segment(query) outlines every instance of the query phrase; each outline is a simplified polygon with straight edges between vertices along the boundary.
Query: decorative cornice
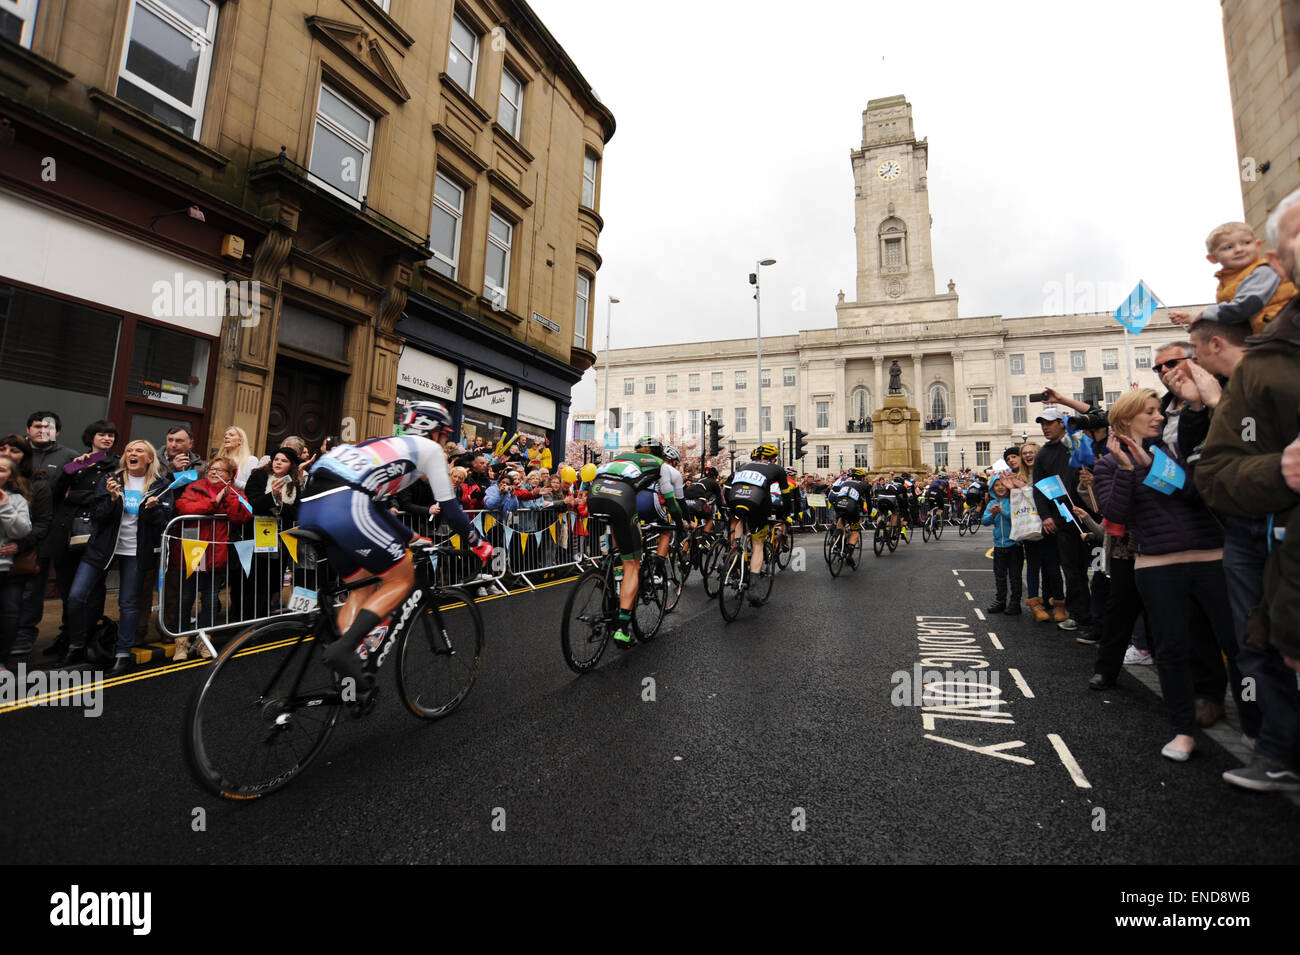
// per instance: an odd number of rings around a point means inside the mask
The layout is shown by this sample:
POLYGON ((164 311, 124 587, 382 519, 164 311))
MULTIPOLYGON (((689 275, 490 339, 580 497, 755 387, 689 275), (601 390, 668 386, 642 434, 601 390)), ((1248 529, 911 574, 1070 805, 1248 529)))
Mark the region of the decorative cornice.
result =
POLYGON ((489 183, 505 194, 518 205, 525 209, 529 208, 533 203, 532 199, 507 178, 495 169, 487 169, 487 176, 489 183))
POLYGON ((405 103, 411 98, 396 69, 388 58, 379 41, 372 37, 366 27, 315 15, 309 15, 305 18, 309 30, 337 52, 345 57, 386 91, 398 102, 405 103))
POLYGON ((449 95, 459 103, 469 109, 484 123, 492 122, 492 115, 468 93, 461 88, 454 78, 445 72, 441 72, 438 76, 441 91, 444 96, 449 95))
POLYGON ((489 168, 489 164, 474 151, 473 145, 467 142, 448 126, 440 123, 434 123, 431 129, 436 140, 446 147, 465 163, 473 167, 478 173, 482 173, 489 168))

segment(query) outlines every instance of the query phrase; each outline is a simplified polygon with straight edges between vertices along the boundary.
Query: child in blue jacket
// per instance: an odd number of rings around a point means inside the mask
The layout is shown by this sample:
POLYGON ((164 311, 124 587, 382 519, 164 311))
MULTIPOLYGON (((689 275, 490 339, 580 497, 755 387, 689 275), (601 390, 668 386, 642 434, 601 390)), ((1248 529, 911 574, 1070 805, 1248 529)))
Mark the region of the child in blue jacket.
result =
POLYGON ((1022 573, 1024 554, 1022 546, 1011 539, 1011 512, 1008 486, 1002 478, 993 481, 990 491, 991 498, 980 523, 992 526, 994 541, 994 566, 996 597, 994 604, 985 609, 987 614, 1002 613, 1008 615, 1018 615, 1021 611, 1022 573), (1008 600, 1008 584, 1011 592, 1008 600))

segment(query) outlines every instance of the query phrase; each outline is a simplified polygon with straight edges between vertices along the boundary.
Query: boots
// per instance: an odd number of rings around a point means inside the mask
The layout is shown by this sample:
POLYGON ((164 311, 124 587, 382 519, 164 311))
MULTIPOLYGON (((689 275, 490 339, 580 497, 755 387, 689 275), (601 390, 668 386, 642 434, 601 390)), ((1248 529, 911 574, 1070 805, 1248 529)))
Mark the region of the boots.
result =
POLYGON ((1051 599, 1051 605, 1055 608, 1053 618, 1055 622, 1064 622, 1067 618, 1067 614, 1065 608, 1065 601, 1062 599, 1051 599))
POLYGON ((172 658, 172 662, 181 662, 188 659, 190 641, 190 637, 180 636, 175 638, 174 651, 172 658))
POLYGON ((1050 614, 1044 609, 1042 597, 1035 597, 1027 599, 1026 604, 1031 608, 1035 621, 1040 622, 1044 622, 1049 620, 1050 614))

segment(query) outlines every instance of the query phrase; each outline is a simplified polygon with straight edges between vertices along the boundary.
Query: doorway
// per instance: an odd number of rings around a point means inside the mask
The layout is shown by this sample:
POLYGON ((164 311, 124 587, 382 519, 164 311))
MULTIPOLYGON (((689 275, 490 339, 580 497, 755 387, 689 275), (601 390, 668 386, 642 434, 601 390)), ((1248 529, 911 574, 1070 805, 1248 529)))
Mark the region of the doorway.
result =
POLYGON ((267 441, 264 451, 268 454, 282 445, 284 439, 292 434, 302 437, 310 449, 315 450, 327 436, 337 440, 342 428, 341 416, 342 400, 347 376, 339 372, 279 357, 276 364, 268 423, 267 441))

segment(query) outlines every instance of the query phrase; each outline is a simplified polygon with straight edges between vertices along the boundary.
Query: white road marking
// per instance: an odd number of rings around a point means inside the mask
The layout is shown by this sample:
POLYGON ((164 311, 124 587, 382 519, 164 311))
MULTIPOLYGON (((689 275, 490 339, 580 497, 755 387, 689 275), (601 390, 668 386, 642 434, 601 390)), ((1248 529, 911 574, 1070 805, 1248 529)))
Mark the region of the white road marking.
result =
POLYGON ((974 599, 970 592, 966 590, 965 594, 966 598, 970 601, 973 601, 974 599))
POLYGON ((988 637, 996 649, 1003 650, 1004 648, 994 632, 988 632, 988 637))
POLYGON ((994 571, 990 568, 960 568, 953 570, 954 575, 958 575, 958 571, 964 572, 978 572, 991 573, 994 571))
POLYGON ((955 575, 953 576, 957 576, 958 574, 958 570, 953 568, 952 573, 955 575))
POLYGON ((1018 687, 1026 698, 1034 698, 1034 694, 1030 689, 1017 668, 1009 668, 1009 672, 1012 676, 1018 687))
POLYGON ((957 582, 958 583, 960 587, 965 588, 966 585, 965 585, 964 581, 959 578, 957 582))
POLYGON ((974 608, 974 611, 978 618, 978 619, 982 621, 986 619, 984 613, 978 608, 974 608))
POLYGON ((1048 738, 1056 751, 1058 756, 1070 775, 1076 786, 1082 789, 1091 789, 1091 785, 1083 774, 1080 766, 1074 758, 1061 737, 1056 734, 1048 734, 1048 738))

